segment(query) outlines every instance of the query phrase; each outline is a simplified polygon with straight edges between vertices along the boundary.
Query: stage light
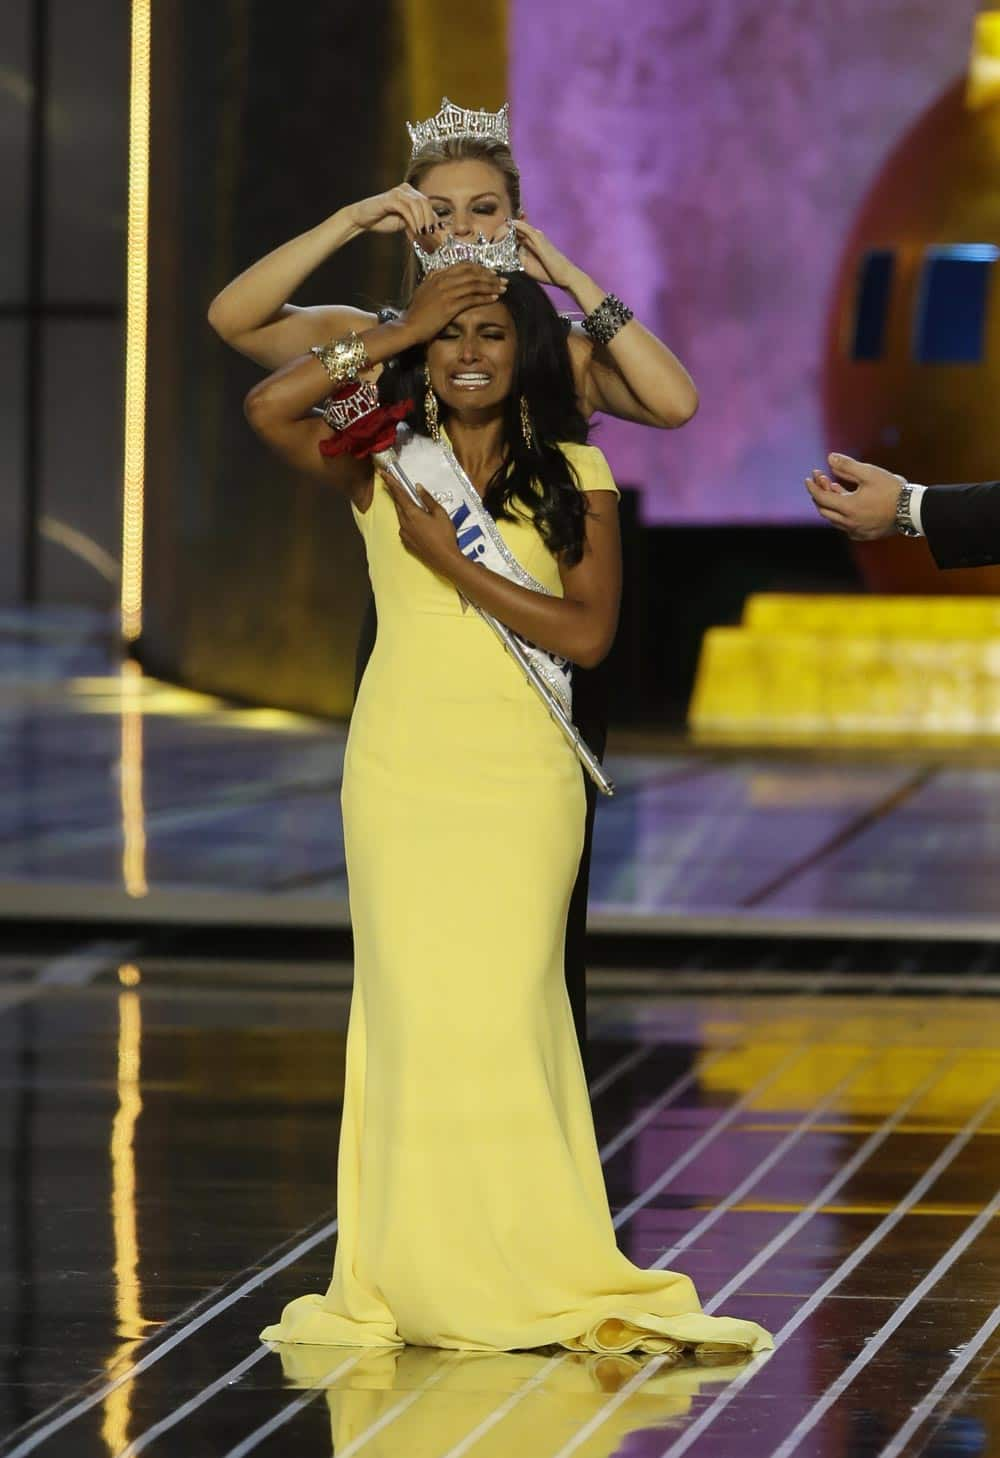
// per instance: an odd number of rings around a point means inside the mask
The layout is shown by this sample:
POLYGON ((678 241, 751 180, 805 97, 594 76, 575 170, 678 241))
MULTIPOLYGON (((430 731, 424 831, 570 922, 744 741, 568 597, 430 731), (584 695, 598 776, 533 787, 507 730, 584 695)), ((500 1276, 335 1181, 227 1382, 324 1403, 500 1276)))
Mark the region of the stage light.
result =
POLYGON ((119 788, 122 826, 122 879, 127 894, 135 899, 148 895, 146 868, 147 837, 144 800, 143 687, 142 670, 136 662, 126 661, 121 668, 119 788))
POLYGON ((133 0, 132 11, 126 302, 125 420, 121 608, 121 631, 126 642, 136 641, 142 628, 142 593, 148 254, 150 108, 151 0, 133 0))

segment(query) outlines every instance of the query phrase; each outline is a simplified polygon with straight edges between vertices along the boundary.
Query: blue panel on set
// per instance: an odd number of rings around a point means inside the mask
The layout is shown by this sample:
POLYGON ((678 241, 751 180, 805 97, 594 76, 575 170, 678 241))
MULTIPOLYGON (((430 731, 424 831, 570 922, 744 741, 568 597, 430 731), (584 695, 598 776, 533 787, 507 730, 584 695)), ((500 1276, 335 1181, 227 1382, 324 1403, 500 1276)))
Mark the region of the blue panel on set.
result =
POLYGON ((889 303, 894 271, 895 257, 893 251, 880 249, 867 252, 860 262, 858 273, 857 306, 852 352, 852 358, 859 361, 873 361, 882 358, 889 303))
POLYGON ((925 262, 918 307, 914 345, 915 358, 921 363, 979 363, 984 357, 987 306, 992 269, 999 252, 994 246, 970 244, 929 250, 925 262))

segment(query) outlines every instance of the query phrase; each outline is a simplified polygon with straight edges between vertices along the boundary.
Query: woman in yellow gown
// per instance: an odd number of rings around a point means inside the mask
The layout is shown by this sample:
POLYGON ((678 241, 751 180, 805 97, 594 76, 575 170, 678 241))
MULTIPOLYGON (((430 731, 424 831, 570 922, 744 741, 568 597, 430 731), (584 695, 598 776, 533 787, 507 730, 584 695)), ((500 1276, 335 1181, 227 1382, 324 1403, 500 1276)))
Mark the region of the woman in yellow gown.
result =
POLYGON ((337 1190, 339 1229, 332 1283, 326 1293, 297 1297, 261 1336, 273 1342, 508 1351, 560 1344, 573 1350, 667 1352, 721 1346, 748 1353, 771 1345, 755 1322, 704 1316, 686 1275, 635 1268, 616 1245, 562 967, 566 913, 582 846, 584 793, 579 763, 520 672, 464 597, 553 654, 585 665, 601 661, 614 637, 621 586, 616 487, 603 454, 590 446, 575 395, 563 324, 538 283, 464 263, 431 276, 406 315, 365 335, 372 361, 380 359, 380 330, 403 329, 410 353, 384 347, 400 360, 381 388, 414 395, 417 435, 432 433, 436 413, 458 470, 487 504, 508 550, 545 593, 498 575, 463 555, 448 511, 425 492, 426 513, 352 456, 325 460, 317 449, 327 427, 306 413, 330 389, 321 366, 310 356, 290 364, 250 393, 247 415, 260 434, 289 460, 347 491, 365 547, 378 610, 378 636, 352 718, 344 771, 343 808, 355 960, 337 1190))
MULTIPOLYGON (((232 280, 211 303, 208 316, 212 326, 233 348, 270 372, 298 358, 307 350, 349 330, 372 331, 382 315, 343 304, 296 306, 291 301, 297 290, 321 264, 329 268, 343 247, 359 236, 440 237, 445 231, 463 243, 482 233, 491 240, 507 227, 507 218, 517 219, 524 268, 530 275, 560 288, 578 309, 587 315, 604 297, 600 285, 522 216, 521 174, 509 144, 507 109, 495 114, 469 111, 439 130, 435 118, 418 124, 410 162, 402 185, 340 208, 301 235, 284 242, 232 280)), ((568 342, 576 392, 586 417, 597 413, 661 430, 682 427, 697 410, 697 393, 687 371, 665 343, 646 327, 624 331, 611 350, 597 349, 578 321, 569 327, 568 342)), ((567 928, 566 973, 581 1045, 586 1046, 584 933, 590 853, 586 848, 573 896, 567 928)), ((599 677, 577 679, 579 719, 596 739, 603 739, 606 714, 599 677)), ((375 642, 374 604, 370 603, 361 628, 360 657, 366 662, 375 642)), ((588 821, 592 833, 595 796, 590 795, 588 821)))

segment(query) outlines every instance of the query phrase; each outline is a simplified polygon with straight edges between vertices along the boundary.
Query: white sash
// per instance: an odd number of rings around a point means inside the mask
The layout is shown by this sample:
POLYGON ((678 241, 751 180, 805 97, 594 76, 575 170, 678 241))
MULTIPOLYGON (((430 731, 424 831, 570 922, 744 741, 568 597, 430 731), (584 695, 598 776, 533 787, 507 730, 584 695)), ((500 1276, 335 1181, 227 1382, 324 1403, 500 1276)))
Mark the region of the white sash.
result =
MULTIPOLYGON (((438 443, 401 426, 396 438, 400 463, 411 481, 421 484, 447 512, 455 527, 460 550, 469 561, 477 562, 494 572, 533 591, 551 595, 551 591, 538 581, 518 562, 500 532, 497 523, 485 508, 480 497, 446 441, 438 443)), ((514 635, 570 716, 572 708, 572 665, 568 660, 531 643, 519 634, 514 635)))

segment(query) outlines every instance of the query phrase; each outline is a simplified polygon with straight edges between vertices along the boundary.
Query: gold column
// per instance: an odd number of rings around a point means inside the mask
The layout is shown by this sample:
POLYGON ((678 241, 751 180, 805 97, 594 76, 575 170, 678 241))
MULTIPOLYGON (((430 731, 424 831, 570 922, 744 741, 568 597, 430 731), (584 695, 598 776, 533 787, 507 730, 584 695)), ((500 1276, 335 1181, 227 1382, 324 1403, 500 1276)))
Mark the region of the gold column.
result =
POLYGON ((1000 9, 986 9, 976 17, 969 66, 966 99, 971 110, 994 104, 1000 97, 1000 9))
POLYGON ((497 109, 507 97, 508 67, 508 0, 485 0, 472 4, 462 0, 398 0, 405 51, 405 68, 408 81, 410 119, 435 115, 444 94, 461 106, 497 109))
POLYGON ((132 12, 126 302, 125 421, 121 604, 121 629, 126 642, 139 638, 142 625, 142 597, 145 437, 150 126, 151 0, 133 0, 132 12))

